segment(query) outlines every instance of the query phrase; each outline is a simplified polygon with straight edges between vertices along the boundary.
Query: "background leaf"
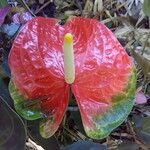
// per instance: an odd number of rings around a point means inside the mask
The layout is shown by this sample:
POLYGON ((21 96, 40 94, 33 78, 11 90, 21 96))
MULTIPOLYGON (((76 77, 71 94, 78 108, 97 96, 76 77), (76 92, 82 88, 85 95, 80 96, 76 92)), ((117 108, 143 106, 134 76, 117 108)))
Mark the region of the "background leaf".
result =
POLYGON ((145 15, 150 16, 150 0, 144 0, 143 10, 145 14, 145 15))
POLYGON ((7 78, 0 78, 0 97, 3 98, 4 101, 7 102, 8 105, 12 108, 14 108, 13 101, 10 96, 8 89, 8 87, 9 79, 7 78))
POLYGON ((142 69, 145 76, 150 77, 150 60, 142 55, 134 51, 133 52, 133 56, 139 65, 142 69))
POLYGON ((135 144, 137 143, 129 142, 125 142, 127 143, 123 143, 118 146, 118 150, 138 150, 139 149, 139 145, 135 144))
POLYGON ((146 144, 150 146, 150 117, 143 117, 143 121, 142 128, 138 133, 139 136, 142 141, 146 144))
POLYGON ((8 4, 7 1, 8 0, 0 0, 0 7, 6 6, 8 4))
POLYGON ((26 131, 23 123, 21 119, 8 105, 1 97, 0 100, 0 115, 1 113, 0 122, 0 150, 24 150, 25 146, 26 136, 26 131))
POLYGON ((79 141, 75 143, 71 145, 70 145, 63 149, 61 150, 107 150, 107 147, 103 145, 96 143, 94 143, 90 141, 79 141))
POLYGON ((134 114, 133 121, 135 125, 135 129, 139 139, 148 146, 150 146, 150 117, 142 117, 137 115, 135 116, 134 114))
MULTIPOLYGON (((2 55, 3 59, 2 63, 0 67, 1 67, 0 70, 1 68, 0 73, 1 71, 4 75, 5 73, 5 76, 11 77, 11 73, 8 63, 8 59, 9 51, 10 50, 6 49, 2 51, 2 55)), ((7 40, 8 40, 8 39, 7 38, 7 40)))

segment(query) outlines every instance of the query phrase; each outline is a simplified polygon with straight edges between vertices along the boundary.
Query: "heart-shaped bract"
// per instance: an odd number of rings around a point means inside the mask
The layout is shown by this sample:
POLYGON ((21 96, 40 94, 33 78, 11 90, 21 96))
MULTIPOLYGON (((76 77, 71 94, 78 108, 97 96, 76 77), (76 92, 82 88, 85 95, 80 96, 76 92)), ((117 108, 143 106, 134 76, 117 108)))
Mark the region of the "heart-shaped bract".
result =
POLYGON ((64 77, 63 42, 64 35, 67 33, 72 33, 74 41, 73 44, 74 49, 75 77, 75 81, 71 85, 71 89, 76 99, 81 115, 84 128, 88 136, 92 138, 99 139, 103 138, 109 135, 112 130, 114 129, 124 121, 130 112, 133 106, 134 100, 136 78, 135 73, 135 68, 126 52, 109 29, 96 20, 76 17, 73 17, 67 21, 65 25, 61 26, 56 19, 50 19, 39 17, 37 17, 28 22, 20 31, 13 44, 9 57, 9 64, 11 69, 12 81, 10 84, 10 92, 15 104, 16 109, 25 119, 32 120, 40 118, 44 118, 40 126, 41 136, 48 137, 54 134, 60 125, 68 103, 70 86, 65 81, 64 77))

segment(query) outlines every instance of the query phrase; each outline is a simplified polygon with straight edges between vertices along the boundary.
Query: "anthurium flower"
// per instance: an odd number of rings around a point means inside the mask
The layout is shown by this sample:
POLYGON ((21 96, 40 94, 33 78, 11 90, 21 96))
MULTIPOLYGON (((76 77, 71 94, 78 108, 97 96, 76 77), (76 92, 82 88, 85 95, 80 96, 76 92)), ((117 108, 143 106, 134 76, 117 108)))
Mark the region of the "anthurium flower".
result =
POLYGON ((56 132, 62 120, 68 104, 70 88, 75 97, 80 111, 83 124, 86 134, 90 137, 96 139, 100 139, 109 135, 111 131, 121 124, 127 117, 133 106, 134 100, 136 79, 134 66, 128 55, 110 30, 98 21, 97 20, 73 17, 67 21, 65 25, 61 26, 58 20, 39 17, 37 17, 28 22, 21 30, 14 42, 9 57, 9 66, 10 64, 12 78, 9 87, 11 95, 14 100, 14 104, 17 111, 21 116, 29 120, 42 119, 40 126, 40 132, 43 137, 50 137, 56 132))

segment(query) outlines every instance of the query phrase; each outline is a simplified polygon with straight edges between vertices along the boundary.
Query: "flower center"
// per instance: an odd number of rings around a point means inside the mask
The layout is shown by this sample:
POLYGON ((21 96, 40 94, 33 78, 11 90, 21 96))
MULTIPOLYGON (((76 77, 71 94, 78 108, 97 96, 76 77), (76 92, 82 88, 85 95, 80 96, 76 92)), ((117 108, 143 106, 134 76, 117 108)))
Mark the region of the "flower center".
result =
POLYGON ((75 78, 75 70, 74 59, 73 44, 73 37, 71 33, 67 33, 66 35, 65 33, 63 45, 64 57, 64 66, 65 80, 68 84, 72 84, 74 82, 75 78))

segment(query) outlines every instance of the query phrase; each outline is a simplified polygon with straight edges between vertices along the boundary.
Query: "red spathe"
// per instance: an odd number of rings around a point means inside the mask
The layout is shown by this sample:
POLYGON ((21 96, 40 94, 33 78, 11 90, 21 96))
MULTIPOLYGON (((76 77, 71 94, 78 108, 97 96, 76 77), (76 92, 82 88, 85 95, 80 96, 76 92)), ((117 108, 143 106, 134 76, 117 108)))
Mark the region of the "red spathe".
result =
POLYGON ((21 30, 15 40, 9 56, 9 63, 12 75, 12 79, 19 91, 28 99, 33 99, 40 96, 48 96, 49 98, 41 101, 42 110, 45 112, 50 112, 53 116, 52 128, 58 128, 66 109, 69 97, 69 85, 65 83, 64 74, 63 49, 62 48, 64 35, 67 33, 71 33, 73 35, 74 43, 75 71, 75 81, 71 86, 72 91, 74 94, 80 110, 84 126, 91 128, 93 126, 92 122, 92 118, 94 115, 104 113, 111 105, 111 97, 123 91, 127 84, 129 76, 131 72, 132 66, 131 60, 123 48, 117 40, 113 33, 97 20, 73 17, 63 26, 59 25, 58 20, 54 19, 48 19, 40 17, 37 17, 28 22, 21 30))

